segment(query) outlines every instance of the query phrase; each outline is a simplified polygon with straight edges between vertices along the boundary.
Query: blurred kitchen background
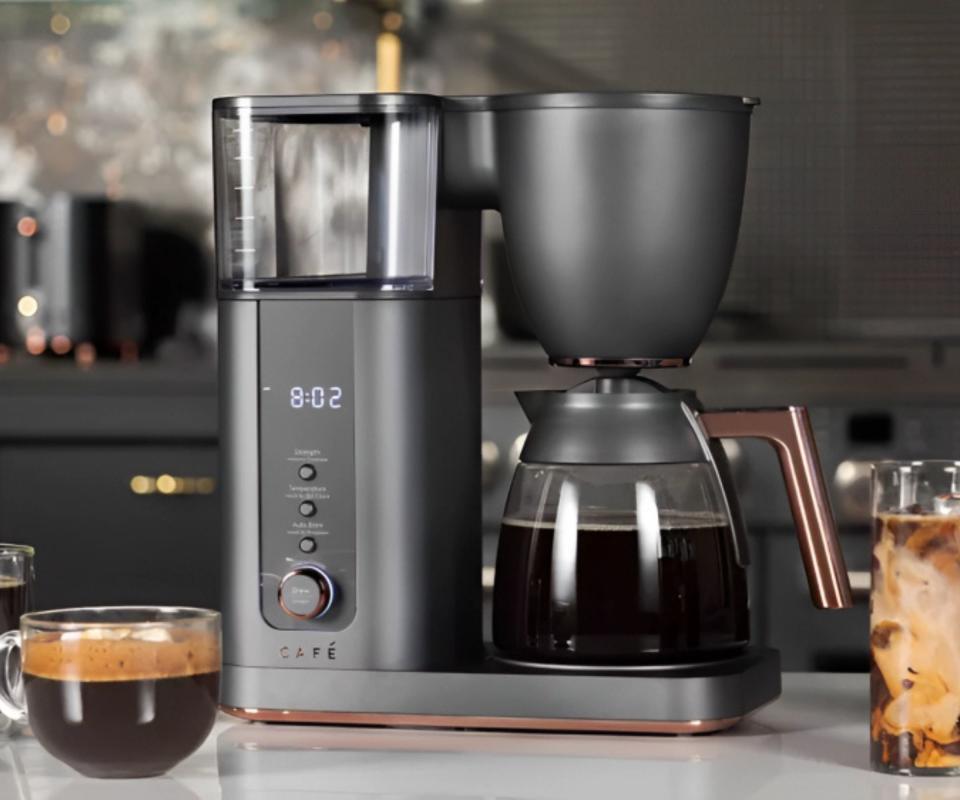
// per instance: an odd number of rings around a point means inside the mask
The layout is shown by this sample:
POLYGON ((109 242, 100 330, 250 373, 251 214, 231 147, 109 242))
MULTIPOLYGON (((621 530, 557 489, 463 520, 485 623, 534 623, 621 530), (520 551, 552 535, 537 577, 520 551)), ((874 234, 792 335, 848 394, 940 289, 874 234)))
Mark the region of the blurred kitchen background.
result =
MULTIPOLYGON (((763 98, 753 121, 746 199, 736 261, 720 313, 692 368, 655 375, 668 384, 695 386, 708 406, 809 403, 860 603, 854 611, 822 613, 812 610, 774 455, 762 445, 730 449, 752 539, 754 637, 781 648, 786 668, 857 670, 867 668, 865 578, 869 567, 867 463, 878 458, 960 457, 960 4, 932 0, 342 0, 130 0, 126 2, 0 2, 0 539, 37 544, 40 606, 154 601, 218 606, 218 508, 210 100, 219 95, 397 90, 455 94, 568 89, 632 89, 729 93, 763 98)), ((484 383, 484 491, 487 564, 492 564, 498 520, 525 424, 512 398, 513 389, 574 383, 579 376, 547 366, 541 350, 529 339, 505 271, 497 216, 485 220, 484 383)))

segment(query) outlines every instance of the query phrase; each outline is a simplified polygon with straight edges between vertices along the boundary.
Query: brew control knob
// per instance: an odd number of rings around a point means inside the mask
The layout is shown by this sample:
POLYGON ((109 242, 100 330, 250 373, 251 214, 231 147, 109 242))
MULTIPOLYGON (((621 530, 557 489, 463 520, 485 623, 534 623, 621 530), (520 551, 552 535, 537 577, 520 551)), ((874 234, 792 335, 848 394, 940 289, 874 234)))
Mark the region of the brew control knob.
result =
POLYGON ((310 564, 298 566, 284 576, 279 586, 279 603, 284 612, 295 619, 308 620, 319 618, 325 615, 333 603, 335 590, 333 581, 320 567, 310 564))

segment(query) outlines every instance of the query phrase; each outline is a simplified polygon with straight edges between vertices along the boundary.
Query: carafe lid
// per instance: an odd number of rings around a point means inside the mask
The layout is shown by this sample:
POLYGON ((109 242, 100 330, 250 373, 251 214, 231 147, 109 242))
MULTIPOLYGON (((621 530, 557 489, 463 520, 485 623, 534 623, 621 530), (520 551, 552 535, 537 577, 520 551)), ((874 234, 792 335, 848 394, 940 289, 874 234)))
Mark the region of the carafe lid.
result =
POLYGON ((520 457, 525 463, 576 464, 630 464, 704 462, 709 461, 709 444, 695 419, 695 413, 703 409, 694 392, 687 390, 671 390, 651 380, 634 376, 595 377, 564 391, 517 391, 517 398, 532 425, 520 457))

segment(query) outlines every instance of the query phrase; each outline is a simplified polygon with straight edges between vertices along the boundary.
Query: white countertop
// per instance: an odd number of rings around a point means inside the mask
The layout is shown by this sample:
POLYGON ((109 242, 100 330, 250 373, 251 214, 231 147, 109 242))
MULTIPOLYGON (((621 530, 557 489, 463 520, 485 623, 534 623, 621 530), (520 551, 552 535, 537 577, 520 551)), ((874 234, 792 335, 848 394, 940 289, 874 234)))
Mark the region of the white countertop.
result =
POLYGON ((554 800, 697 798, 765 798, 917 800, 960 800, 960 778, 907 778, 871 773, 868 763, 868 680, 866 675, 787 674, 781 698, 729 732, 697 737, 646 737, 619 735, 526 734, 424 730, 327 728, 253 725, 223 717, 203 747, 165 778, 136 781, 97 781, 83 778, 47 755, 33 739, 0 740, 0 800, 176 800, 301 798, 419 800, 439 798, 540 798, 554 800))

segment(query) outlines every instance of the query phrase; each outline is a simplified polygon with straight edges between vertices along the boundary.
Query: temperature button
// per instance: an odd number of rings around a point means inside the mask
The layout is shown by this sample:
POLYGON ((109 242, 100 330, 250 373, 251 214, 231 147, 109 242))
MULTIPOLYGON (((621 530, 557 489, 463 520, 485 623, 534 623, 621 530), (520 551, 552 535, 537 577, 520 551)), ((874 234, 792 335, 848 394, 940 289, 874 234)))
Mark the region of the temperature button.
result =
POLYGON ((311 517, 315 515, 317 511, 316 505, 311 501, 304 501, 299 504, 299 512, 302 517, 311 517))
POLYGON ((298 472, 300 479, 307 481, 311 481, 315 478, 317 473, 315 467, 309 464, 304 464, 299 467, 298 472))

